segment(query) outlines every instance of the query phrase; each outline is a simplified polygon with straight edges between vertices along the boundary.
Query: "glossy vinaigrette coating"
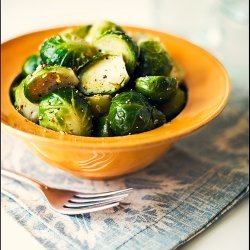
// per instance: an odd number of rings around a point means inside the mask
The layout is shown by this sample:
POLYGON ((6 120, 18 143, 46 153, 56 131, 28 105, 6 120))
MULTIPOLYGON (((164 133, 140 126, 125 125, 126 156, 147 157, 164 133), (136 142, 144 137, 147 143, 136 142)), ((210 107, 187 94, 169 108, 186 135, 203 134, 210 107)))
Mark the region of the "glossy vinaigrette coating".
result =
POLYGON ((107 137, 136 134, 154 129, 168 122, 179 114, 185 106, 187 99, 187 91, 183 87, 185 74, 181 66, 174 62, 159 38, 143 34, 128 34, 119 26, 109 21, 104 21, 93 24, 65 30, 60 33, 46 39, 40 46, 36 54, 31 56, 22 64, 22 78, 12 89, 13 104, 18 111, 29 120, 42 126, 63 133, 82 136, 107 137))

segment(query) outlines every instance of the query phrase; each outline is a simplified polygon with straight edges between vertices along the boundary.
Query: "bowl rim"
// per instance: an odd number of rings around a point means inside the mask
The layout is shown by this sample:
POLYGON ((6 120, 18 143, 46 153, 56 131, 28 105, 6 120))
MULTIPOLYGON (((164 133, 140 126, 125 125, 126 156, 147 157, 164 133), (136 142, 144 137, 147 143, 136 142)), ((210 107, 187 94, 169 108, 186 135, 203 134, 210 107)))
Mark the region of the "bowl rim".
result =
MULTIPOLYGON (((175 141, 180 138, 195 131, 204 126, 220 114, 226 105, 231 91, 230 79, 226 70, 222 64, 212 55, 206 50, 180 37, 155 29, 150 29, 134 26, 122 26, 126 29, 133 29, 147 33, 148 32, 159 34, 163 36, 166 35, 175 39, 181 40, 183 42, 199 51, 206 56, 220 69, 225 81, 225 90, 223 98, 215 110, 207 117, 200 122, 191 126, 183 128, 170 134, 164 134, 159 137, 153 137, 152 131, 157 131, 159 128, 141 133, 131 135, 108 137, 90 137, 65 134, 61 134, 58 132, 42 127, 29 121, 15 110, 25 121, 43 129, 49 134, 54 134, 57 138, 43 136, 23 131, 6 124, 2 119, 2 110, 1 113, 1 126, 8 131, 15 135, 23 138, 46 143, 69 145, 75 144, 75 145, 88 148, 95 148, 106 149, 119 147, 125 148, 129 147, 146 146, 154 144, 164 143, 166 140, 171 141, 175 141)), ((24 34, 5 41, 1 46, 15 39, 43 32, 74 27, 79 25, 73 25, 71 26, 63 26, 52 28, 50 28, 24 34)), ((172 123, 169 122, 160 127, 168 126, 172 123)))

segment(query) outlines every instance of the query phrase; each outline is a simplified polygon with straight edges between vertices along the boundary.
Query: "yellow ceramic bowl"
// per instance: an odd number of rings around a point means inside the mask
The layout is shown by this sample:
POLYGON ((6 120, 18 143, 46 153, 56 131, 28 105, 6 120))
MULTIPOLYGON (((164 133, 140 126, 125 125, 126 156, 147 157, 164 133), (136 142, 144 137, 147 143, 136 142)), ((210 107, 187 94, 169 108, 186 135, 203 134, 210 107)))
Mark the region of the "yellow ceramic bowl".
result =
POLYGON ((47 163, 60 168, 71 173, 76 176, 97 179, 102 179, 111 178, 134 172, 149 165, 157 159, 170 148, 173 143, 208 123, 220 113, 226 104, 230 90, 230 85, 228 75, 223 67, 212 55, 200 48, 180 38, 160 32, 146 29, 131 27, 124 27, 128 32, 144 32, 159 37, 166 47, 172 58, 184 68, 186 72, 186 82, 188 90, 188 101, 186 106, 182 112, 174 119, 169 123, 150 131, 134 135, 105 138, 85 137, 75 136, 63 134, 44 128, 29 121, 16 111, 11 102, 9 94, 11 84, 13 80, 19 73, 24 60, 30 55, 37 52, 39 46, 45 39, 59 32, 66 27, 53 29, 46 30, 25 35, 11 40, 4 43, 1 48, 2 53, 1 96, 1 119, 3 127, 11 133, 23 139, 32 151, 47 163))

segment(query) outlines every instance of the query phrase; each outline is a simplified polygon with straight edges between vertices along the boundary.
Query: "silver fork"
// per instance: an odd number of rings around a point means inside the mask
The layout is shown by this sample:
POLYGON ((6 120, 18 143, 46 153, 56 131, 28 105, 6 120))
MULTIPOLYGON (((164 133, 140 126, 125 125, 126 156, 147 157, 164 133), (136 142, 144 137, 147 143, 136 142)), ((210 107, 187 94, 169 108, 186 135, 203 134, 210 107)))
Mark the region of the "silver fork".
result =
POLYGON ((1 175, 17 180, 30 185, 38 189, 43 195, 47 199, 48 203, 52 209, 62 214, 73 215, 87 213, 102 210, 116 206, 118 206, 120 201, 127 197, 132 188, 125 189, 108 192, 98 193, 83 193, 70 190, 66 190, 55 188, 50 187, 38 181, 23 174, 13 172, 5 169, 1 169, 1 175))

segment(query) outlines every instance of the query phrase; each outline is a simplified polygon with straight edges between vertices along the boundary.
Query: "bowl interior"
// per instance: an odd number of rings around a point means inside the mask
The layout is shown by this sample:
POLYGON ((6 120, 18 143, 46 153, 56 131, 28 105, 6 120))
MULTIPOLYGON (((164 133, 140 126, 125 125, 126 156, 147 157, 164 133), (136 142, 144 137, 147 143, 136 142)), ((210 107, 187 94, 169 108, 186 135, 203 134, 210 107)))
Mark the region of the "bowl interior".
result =
POLYGON ((182 39, 162 32, 139 28, 131 27, 124 27, 128 32, 144 32, 159 37, 166 47, 171 57, 185 69, 186 75, 185 79, 188 90, 188 99, 187 104, 183 111, 174 119, 170 122, 156 129, 146 132, 134 135, 104 138, 84 137, 68 135, 64 135, 37 125, 29 121, 16 111, 11 102, 9 92, 11 83, 20 72, 24 60, 30 55, 38 52, 39 45, 48 37, 53 35, 68 27, 51 29, 28 34, 3 43, 1 47, 2 58, 1 73, 1 120, 5 128, 9 130, 14 134, 34 140, 46 140, 52 142, 71 143, 79 143, 83 146, 102 148, 121 146, 125 147, 146 144, 158 143, 167 140, 172 140, 185 135, 201 127, 217 116, 222 110, 226 104, 230 90, 230 85, 228 76, 222 65, 211 55, 204 50, 182 39))

